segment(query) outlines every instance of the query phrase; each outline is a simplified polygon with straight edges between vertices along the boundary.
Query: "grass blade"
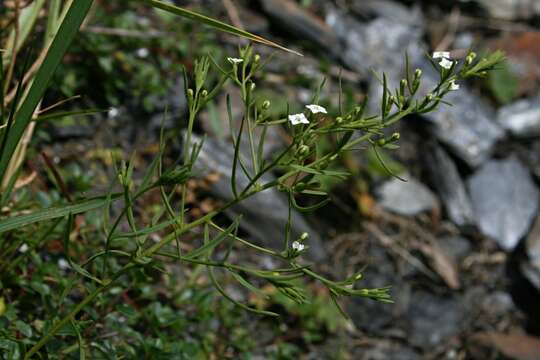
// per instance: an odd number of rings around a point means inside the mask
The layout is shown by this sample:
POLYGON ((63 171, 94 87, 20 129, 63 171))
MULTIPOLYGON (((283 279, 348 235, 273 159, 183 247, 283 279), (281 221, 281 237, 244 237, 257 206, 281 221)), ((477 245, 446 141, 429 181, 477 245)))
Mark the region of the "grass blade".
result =
POLYGON ((258 42, 288 52, 301 56, 302 54, 273 42, 262 37, 251 33, 233 26, 214 19, 198 13, 157 0, 139 0, 154 7, 171 13, 212 27, 218 30, 238 36, 246 38, 255 42, 258 42))
POLYGON ((18 216, 4 220, 0 222, 0 233, 12 230, 38 222, 68 216, 70 213, 74 215, 92 210, 97 209, 105 205, 111 200, 118 200, 122 195, 122 193, 115 193, 110 196, 110 199, 105 196, 92 198, 88 199, 68 205, 57 207, 43 209, 27 215, 18 216))
POLYGON ((48 85, 54 73, 56 68, 59 64, 91 7, 93 0, 78 0, 73 2, 52 43, 48 51, 43 63, 37 72, 33 83, 16 116, 15 121, 8 137, 4 151, 0 155, 0 176, 3 177, 5 173, 11 158, 25 130, 32 119, 32 116, 37 106, 41 100, 48 85))

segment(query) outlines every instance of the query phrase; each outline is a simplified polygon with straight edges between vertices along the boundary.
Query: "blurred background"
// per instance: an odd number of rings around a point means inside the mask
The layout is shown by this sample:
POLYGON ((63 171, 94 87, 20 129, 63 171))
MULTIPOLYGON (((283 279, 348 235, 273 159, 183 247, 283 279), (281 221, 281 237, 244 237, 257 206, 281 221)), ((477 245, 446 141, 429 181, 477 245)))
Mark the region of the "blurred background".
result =
MULTIPOLYGON (((423 359, 540 359, 540 223, 538 182, 540 175, 540 0, 448 0, 444 1, 346 0, 201 0, 173 2, 263 36, 302 53, 303 57, 259 45, 254 48, 264 58, 271 57, 265 76, 257 81, 260 97, 271 100, 273 116, 284 116, 290 103, 292 113, 310 101, 323 79, 327 79, 319 102, 336 115, 340 99, 346 108, 358 105, 368 96, 369 112, 377 113, 380 85, 373 73, 386 72, 393 89, 403 76, 406 53, 412 68, 422 69, 425 84, 434 84, 438 78, 428 59, 432 51, 450 51, 453 59, 462 60, 470 49, 481 55, 498 49, 506 53, 508 61, 482 79, 460 84, 461 89, 448 97, 451 103, 424 117, 407 117, 392 129, 401 133, 398 149, 377 154, 368 148, 348 154, 338 167, 354 174, 344 184, 324 183, 332 194, 333 202, 310 216, 295 214, 295 231, 311 233, 311 256, 329 277, 344 277, 363 267, 365 287, 392 286, 393 305, 354 298, 344 304, 351 321, 344 320, 318 284, 310 286, 314 302, 299 306, 276 293, 268 303, 254 305, 282 313, 281 321, 254 316, 237 309, 214 293, 203 277, 192 277, 201 287, 184 286, 174 291, 170 281, 185 281, 184 272, 175 280, 165 276, 154 284, 123 295, 121 302, 143 313, 136 316, 125 308, 102 325, 128 344, 143 341, 158 353, 162 344, 179 343, 189 358, 423 359)), ((42 206, 52 205, 61 195, 51 187, 51 176, 38 153, 43 151, 57 164, 73 195, 102 194, 112 175, 110 152, 124 159, 136 150, 136 167, 142 171, 158 150, 159 128, 174 129, 183 126, 185 111, 182 65, 190 72, 196 57, 209 54, 220 63, 237 54, 244 41, 133 2, 98 1, 55 76, 42 108, 74 95, 83 96, 66 104, 63 109, 100 108, 111 109, 97 116, 76 116, 38 124, 24 172, 37 174, 27 187, 42 206)), ((225 93, 237 95, 239 90, 229 85, 223 95, 211 103, 197 121, 196 133, 208 135, 197 180, 190 181, 190 205, 193 216, 207 213, 227 198, 227 170, 218 165, 231 159, 225 93)), ((271 247, 282 243, 268 236, 285 225, 287 205, 278 192, 274 201, 253 201, 226 214, 231 218, 244 213, 242 232, 249 238, 271 247)), ((290 139, 285 129, 270 133, 272 152, 285 146, 290 139)), ((61 245, 51 242, 47 249, 49 260, 61 261, 61 245)), ((227 290, 243 301, 254 302, 232 285, 227 290)), ((180 141, 170 151, 171 160, 178 156, 180 141)), ((150 217, 153 209, 140 209, 140 218, 150 217)), ((239 114, 241 103, 233 103, 233 113, 239 114)), ((120 351, 123 346, 104 338, 120 351)), ((246 259, 249 254, 235 254, 237 259, 246 259)))

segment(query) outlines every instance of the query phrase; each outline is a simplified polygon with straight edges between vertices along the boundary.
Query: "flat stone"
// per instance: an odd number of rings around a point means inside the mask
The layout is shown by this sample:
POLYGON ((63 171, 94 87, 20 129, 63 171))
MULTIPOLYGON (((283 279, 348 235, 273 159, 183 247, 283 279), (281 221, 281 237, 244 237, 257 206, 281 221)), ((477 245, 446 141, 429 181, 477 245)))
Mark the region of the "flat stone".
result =
POLYGON ((409 178, 407 182, 394 178, 385 183, 375 191, 380 198, 380 205, 384 208, 388 210, 402 215, 413 216, 422 212, 434 209, 437 205, 437 199, 427 187, 413 178, 409 178))
POLYGON ((528 235, 525 243, 525 247, 527 256, 532 265, 540 272, 540 216, 538 216, 535 221, 534 225, 528 235))
POLYGON ((513 250, 530 227, 538 208, 539 200, 539 193, 527 168, 514 156, 501 160, 491 160, 480 168, 468 181, 468 185, 477 224, 483 234, 494 239, 502 249, 509 251, 513 250))
MULTIPOLYGON (((279 250, 283 250, 283 241, 285 234, 285 227, 288 217, 288 201, 285 195, 274 188, 270 188, 252 196, 228 209, 227 214, 232 218, 242 215, 240 226, 261 244, 279 250)), ((231 171, 234 155, 234 150, 231 143, 210 138, 205 141, 199 156, 194 165, 195 173, 201 175, 215 174, 219 176, 218 180, 211 184, 211 192, 216 196, 227 201, 234 197, 231 187, 231 171)), ((321 260, 325 255, 320 236, 297 211, 292 211, 292 239, 298 238, 304 231, 311 235, 306 243, 309 247, 306 253, 307 257, 313 260, 321 260)), ((236 180, 238 191, 242 191, 249 183, 249 179, 238 166, 237 176, 236 180)), ((267 174, 260 179, 260 183, 266 183, 275 179, 272 174, 267 174)), ((195 137, 192 141, 199 142, 200 138, 195 137)))
POLYGON ((410 343, 419 347, 428 349, 448 342, 451 338, 458 335, 462 328, 465 317, 465 312, 458 300, 450 296, 439 296, 421 291, 412 294, 409 310, 407 316, 410 326, 408 339, 410 343))
POLYGON ((483 163, 489 157, 496 142, 504 136, 504 131, 492 120, 496 117, 494 111, 480 98, 464 88, 447 95, 444 100, 451 102, 452 106, 442 104, 434 112, 426 114, 426 118, 434 124, 433 133, 442 142, 446 144, 452 152, 472 167, 476 167, 483 163))
POLYGON ((275 22, 277 26, 295 36, 313 42, 327 51, 331 53, 339 53, 339 42, 333 30, 321 19, 298 5, 296 1, 286 0, 259 0, 263 9, 275 22))
POLYGON ((480 4, 488 13, 491 17, 505 20, 524 19, 529 19, 540 14, 540 3, 536 0, 477 0, 480 4))
POLYGON ((527 138, 540 135, 540 96, 533 99, 521 100, 501 108, 498 113, 497 120, 500 125, 507 130, 514 136, 518 137, 527 138))
POLYGON ((447 215, 452 222, 459 226, 466 226, 474 223, 474 216, 471 202, 462 179, 455 164, 448 154, 437 144, 434 143, 426 147, 426 151, 423 152, 426 163, 426 168, 430 175, 432 184, 441 199, 447 215))

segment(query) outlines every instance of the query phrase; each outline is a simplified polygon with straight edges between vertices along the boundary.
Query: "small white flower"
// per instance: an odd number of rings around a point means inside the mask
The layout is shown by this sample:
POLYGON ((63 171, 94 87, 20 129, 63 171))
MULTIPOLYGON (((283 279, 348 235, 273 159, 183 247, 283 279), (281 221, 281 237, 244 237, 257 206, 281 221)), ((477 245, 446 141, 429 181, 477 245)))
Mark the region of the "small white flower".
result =
POLYGON ((117 108, 113 107, 109 109, 108 113, 108 117, 110 118, 114 118, 118 116, 119 114, 119 110, 117 108))
POLYGON ((148 57, 149 53, 149 50, 146 48, 138 48, 136 52, 137 57, 141 58, 145 58, 148 57))
POLYGON ((292 244, 292 249, 297 251, 300 252, 304 250, 305 246, 305 245, 297 241, 294 241, 292 244))
POLYGON ((432 56, 434 59, 443 58, 450 59, 450 52, 446 51, 435 51, 432 56))
POLYGON ((327 114, 327 110, 323 107, 315 104, 310 104, 312 105, 306 105, 306 108, 310 110, 313 114, 322 113, 327 114))
POLYGON ((449 69, 451 68, 454 62, 445 58, 442 58, 439 63, 439 64, 442 68, 449 69))
POLYGON ((288 116, 288 118, 292 125, 305 124, 309 124, 309 122, 305 115, 302 113, 298 113, 300 114, 293 114, 288 116))
POLYGON ((24 253, 28 251, 29 249, 28 245, 25 243, 23 243, 19 248, 19 252, 22 253, 24 253))
POLYGON ((228 57, 227 59, 230 63, 235 64, 239 64, 243 62, 243 59, 239 58, 228 57))
POLYGON ((460 86, 460 85, 455 82, 455 80, 451 80, 450 83, 449 89, 450 91, 454 91, 459 90, 460 86))
POLYGON ((69 269, 70 267, 69 262, 62 258, 60 259, 59 259, 57 263, 59 268, 63 270, 69 269))

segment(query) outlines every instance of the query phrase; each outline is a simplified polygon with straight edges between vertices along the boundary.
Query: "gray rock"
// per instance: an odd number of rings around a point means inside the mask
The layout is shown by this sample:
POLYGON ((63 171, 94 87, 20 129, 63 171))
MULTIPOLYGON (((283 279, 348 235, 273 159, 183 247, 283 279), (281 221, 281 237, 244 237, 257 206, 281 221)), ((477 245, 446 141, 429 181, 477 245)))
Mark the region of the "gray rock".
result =
POLYGON ((413 178, 409 178, 407 182, 394 178, 381 185, 376 191, 377 194, 380 198, 380 205, 387 210, 400 214, 409 216, 413 216, 422 212, 434 209, 437 205, 437 199, 427 187, 413 178))
POLYGON ((401 23, 419 24, 423 19, 418 7, 412 11, 406 6, 398 2, 391 0, 364 0, 360 2, 351 2, 350 5, 351 11, 363 18, 370 18, 383 17, 401 23))
POLYGON ((443 344, 448 341, 453 337, 459 334, 465 318, 465 311, 457 300, 450 296, 439 296, 424 292, 419 291, 412 294, 412 299, 407 316, 411 327, 408 339, 411 344, 428 349, 443 344))
POLYGON ((536 220, 534 225, 528 235, 525 244, 525 249, 527 256, 520 264, 520 269, 523 275, 540 291, 540 215, 536 220))
POLYGON ((398 343, 384 342, 378 342, 372 346, 367 348, 363 346, 353 357, 354 359, 363 360, 386 360, 390 359, 395 360, 417 360, 422 359, 422 356, 411 348, 408 348, 398 343))
POLYGON ((497 118, 498 123, 504 128, 510 132, 513 136, 526 138, 540 135, 540 96, 533 99, 527 100, 520 100, 512 104, 503 107, 499 110, 497 118))
MULTIPOLYGON (((285 226, 288 216, 288 202, 285 196, 273 187, 250 197, 227 210, 228 214, 233 218, 242 215, 240 226, 244 229, 255 239, 262 244, 278 250, 283 249, 283 241, 285 233, 285 226)), ((233 199, 233 193, 231 189, 231 169, 233 161, 234 150, 228 142, 211 139, 207 139, 194 166, 194 171, 199 174, 204 175, 212 173, 219 175, 219 180, 213 183, 211 189, 214 195, 225 200, 233 199)), ((305 255, 313 260, 322 259, 325 255, 320 237, 316 231, 310 227, 304 218, 298 212, 292 211, 292 238, 296 239, 304 232, 309 233, 310 237, 306 244, 310 247, 305 255)), ((236 182, 239 193, 248 185, 249 179, 238 166, 236 182)), ((272 174, 268 174, 259 181, 264 184, 275 179, 272 174)), ((194 142, 201 141, 197 137, 194 142)))
POLYGON ((344 44, 344 49, 340 55, 343 62, 350 68, 363 75, 370 75, 371 71, 383 69, 387 72, 390 79, 398 78, 403 68, 404 55, 407 51, 412 63, 417 63, 424 53, 422 45, 423 30, 420 26, 408 23, 402 23, 386 18, 378 18, 366 24, 357 22, 337 12, 330 11, 326 17, 327 22, 344 44))
POLYGON ((470 225, 474 223, 474 216, 471 203, 463 181, 453 161, 447 153, 437 144, 428 147, 424 153, 427 167, 431 177, 433 186, 441 199, 449 219, 457 225, 462 226, 470 225))
POLYGON ((287 0, 259 0, 264 11, 274 20, 279 27, 291 34, 315 43, 330 53, 339 53, 339 43, 335 34, 329 26, 321 19, 315 16, 300 6, 295 1, 287 0))
POLYGON ((519 19, 529 19, 540 14, 540 2, 537 0, 477 0, 485 9, 491 17, 495 18, 508 20, 519 19))
POLYGON ((441 247, 444 252, 453 258, 456 262, 468 255, 471 249, 471 246, 469 242, 466 238, 459 236, 445 236, 437 239, 437 244, 441 247))
MULTIPOLYGON (((379 73, 384 70, 388 78, 390 89, 396 88, 400 80, 404 75, 404 57, 407 52, 412 69, 419 68, 423 70, 423 85, 419 93, 426 93, 435 87, 439 76, 425 57, 427 49, 422 40, 424 32, 421 25, 400 22, 386 18, 378 18, 366 24, 362 24, 344 16, 338 12, 328 12, 327 21, 345 45, 340 55, 343 62, 352 69, 366 76, 373 70, 379 73)), ((475 167, 487 159, 496 141, 503 137, 504 131, 493 120, 495 116, 494 111, 481 99, 469 91, 462 85, 461 90, 451 93, 445 98, 454 106, 441 105, 437 110, 424 116, 431 122, 434 135, 470 166, 475 167)), ((370 89, 370 110, 378 112, 382 91, 380 83, 372 77, 370 89)))
POLYGON ((538 207, 539 199, 539 193, 527 168, 514 156, 503 160, 492 160, 481 167, 468 181, 468 186, 477 223, 482 233, 494 239, 502 249, 509 251, 515 248, 521 238, 527 231, 533 220, 538 207))
POLYGON ((494 111, 480 98, 476 96, 465 88, 448 95, 445 99, 454 105, 452 106, 442 105, 435 111, 426 115, 426 118, 433 122, 434 126, 434 133, 437 138, 448 146, 450 150, 470 166, 475 167, 483 163, 489 156, 495 143, 505 135, 503 131, 493 120, 495 117, 494 111))

